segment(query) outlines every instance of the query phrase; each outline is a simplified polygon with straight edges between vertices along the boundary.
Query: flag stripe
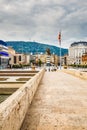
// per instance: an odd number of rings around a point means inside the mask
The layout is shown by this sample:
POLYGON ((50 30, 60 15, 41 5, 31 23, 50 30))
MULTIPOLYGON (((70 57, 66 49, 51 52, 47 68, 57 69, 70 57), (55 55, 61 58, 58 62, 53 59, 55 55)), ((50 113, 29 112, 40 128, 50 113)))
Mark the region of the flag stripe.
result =
POLYGON ((61 32, 59 32, 58 37, 59 44, 61 44, 61 32))
POLYGON ((61 40, 61 32, 59 32, 58 36, 58 40, 61 40))

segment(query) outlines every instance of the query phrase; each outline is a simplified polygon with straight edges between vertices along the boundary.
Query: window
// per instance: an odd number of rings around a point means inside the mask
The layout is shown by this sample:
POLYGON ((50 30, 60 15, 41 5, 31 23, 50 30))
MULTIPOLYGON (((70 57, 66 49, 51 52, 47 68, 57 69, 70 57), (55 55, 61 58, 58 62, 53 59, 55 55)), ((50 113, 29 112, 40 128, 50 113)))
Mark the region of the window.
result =
POLYGON ((19 57, 19 61, 21 61, 21 54, 19 57))
POLYGON ((16 56, 14 56, 14 62, 16 65, 16 56))

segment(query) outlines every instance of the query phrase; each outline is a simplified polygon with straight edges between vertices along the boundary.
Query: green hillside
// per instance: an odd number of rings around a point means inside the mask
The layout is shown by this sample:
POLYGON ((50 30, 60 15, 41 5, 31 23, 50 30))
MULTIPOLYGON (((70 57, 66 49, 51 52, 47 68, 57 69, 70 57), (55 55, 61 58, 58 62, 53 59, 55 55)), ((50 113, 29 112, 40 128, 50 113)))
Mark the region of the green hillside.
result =
MULTIPOLYGON (((59 55, 59 47, 58 47, 51 45, 44 44, 36 42, 32 42, 28 41, 29 42, 19 41, 7 41, 6 44, 7 42, 7 46, 9 46, 13 47, 16 51, 16 52, 29 54, 30 53, 32 52, 33 54, 40 53, 45 53, 47 48, 50 48, 52 54, 53 53, 57 55, 59 55)), ((61 53, 62 51, 62 56, 66 54, 68 54, 68 49, 66 49, 62 48, 61 53)))

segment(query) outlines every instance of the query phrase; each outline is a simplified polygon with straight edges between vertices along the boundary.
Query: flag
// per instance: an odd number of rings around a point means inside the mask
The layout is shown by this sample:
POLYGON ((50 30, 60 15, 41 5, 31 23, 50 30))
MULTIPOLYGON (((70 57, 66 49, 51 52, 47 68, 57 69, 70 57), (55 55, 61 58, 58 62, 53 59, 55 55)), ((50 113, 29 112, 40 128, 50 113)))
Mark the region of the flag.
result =
POLYGON ((58 37, 59 43, 61 43, 61 32, 59 32, 58 37))

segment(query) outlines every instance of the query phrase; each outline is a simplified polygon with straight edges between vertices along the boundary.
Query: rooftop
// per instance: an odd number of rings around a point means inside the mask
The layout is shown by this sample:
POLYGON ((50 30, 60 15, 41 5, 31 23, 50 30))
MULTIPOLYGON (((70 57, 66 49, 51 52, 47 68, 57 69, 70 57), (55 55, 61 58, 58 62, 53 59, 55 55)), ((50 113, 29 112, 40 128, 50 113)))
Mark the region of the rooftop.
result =
POLYGON ((87 46, 87 42, 83 41, 79 41, 81 42, 75 42, 71 44, 71 47, 79 45, 82 45, 87 46))

